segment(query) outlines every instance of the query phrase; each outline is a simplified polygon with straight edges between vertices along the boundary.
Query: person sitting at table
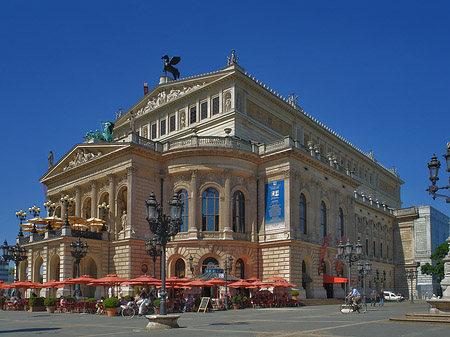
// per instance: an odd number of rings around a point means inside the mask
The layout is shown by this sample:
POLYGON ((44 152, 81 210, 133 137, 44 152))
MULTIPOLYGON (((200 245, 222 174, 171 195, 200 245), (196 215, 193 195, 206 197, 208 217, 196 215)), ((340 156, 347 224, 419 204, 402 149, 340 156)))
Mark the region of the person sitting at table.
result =
POLYGON ((102 304, 105 298, 106 297, 102 296, 101 297, 100 301, 96 304, 96 314, 103 314, 103 308, 102 304))

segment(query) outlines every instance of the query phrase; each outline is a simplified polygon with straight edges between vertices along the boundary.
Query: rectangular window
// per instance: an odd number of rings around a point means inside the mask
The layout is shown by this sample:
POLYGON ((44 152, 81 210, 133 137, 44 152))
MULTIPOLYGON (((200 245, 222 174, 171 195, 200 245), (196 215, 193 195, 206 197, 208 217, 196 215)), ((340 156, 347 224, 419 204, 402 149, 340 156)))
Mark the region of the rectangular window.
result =
POLYGON ((192 108, 191 106, 189 110, 190 120, 190 124, 196 123, 197 119, 196 112, 196 106, 192 106, 192 108))
POLYGON ((155 123, 151 125, 151 139, 153 139, 157 138, 157 124, 155 123))
POLYGON ((162 136, 166 134, 166 119, 164 119, 160 121, 160 135, 162 136))
POLYGON ((169 118, 169 132, 175 131, 176 127, 176 119, 175 115, 171 115, 169 118))
POLYGON ((219 113, 219 97, 217 96, 212 99, 212 115, 215 115, 219 113))
POLYGON ((205 101, 206 102, 202 102, 200 106, 201 119, 203 120, 203 119, 207 118, 207 102, 205 101))
POLYGON ((369 254, 369 246, 368 239, 366 239, 365 242, 365 253, 367 257, 369 254))
POLYGON ((373 255, 375 258, 376 254, 376 243, 374 240, 373 245, 373 255))

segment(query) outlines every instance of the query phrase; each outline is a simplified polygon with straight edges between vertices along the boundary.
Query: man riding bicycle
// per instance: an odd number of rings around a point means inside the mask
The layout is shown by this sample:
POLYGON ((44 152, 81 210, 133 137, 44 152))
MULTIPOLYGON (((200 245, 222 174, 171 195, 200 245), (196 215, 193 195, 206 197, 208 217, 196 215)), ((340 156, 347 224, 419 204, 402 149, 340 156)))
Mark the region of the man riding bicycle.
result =
POLYGON ((358 310, 358 306, 357 302, 360 300, 361 296, 361 295, 356 288, 352 287, 350 287, 350 291, 348 295, 347 294, 346 299, 349 298, 351 298, 353 302, 353 309, 354 311, 358 310))

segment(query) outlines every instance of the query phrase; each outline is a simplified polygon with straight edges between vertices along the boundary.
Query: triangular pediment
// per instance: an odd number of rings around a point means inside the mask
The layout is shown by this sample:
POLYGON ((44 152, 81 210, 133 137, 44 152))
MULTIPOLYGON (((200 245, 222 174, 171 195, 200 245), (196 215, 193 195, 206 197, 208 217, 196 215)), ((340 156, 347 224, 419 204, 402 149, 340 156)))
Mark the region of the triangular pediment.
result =
POLYGON ((88 165, 104 159, 109 156, 110 156, 130 145, 126 143, 116 144, 118 143, 108 143, 104 143, 84 144, 77 144, 52 167, 49 170, 40 180, 42 182, 64 173, 69 172, 76 168, 78 169, 85 165, 88 165))
POLYGON ((166 83, 159 84, 120 117, 115 121, 115 127, 119 127, 123 124, 128 124, 129 122, 131 110, 133 113, 135 118, 151 113, 172 103, 179 100, 192 95, 201 90, 204 89, 230 75, 231 71, 218 71, 213 73, 202 75, 175 81, 171 80, 166 83))

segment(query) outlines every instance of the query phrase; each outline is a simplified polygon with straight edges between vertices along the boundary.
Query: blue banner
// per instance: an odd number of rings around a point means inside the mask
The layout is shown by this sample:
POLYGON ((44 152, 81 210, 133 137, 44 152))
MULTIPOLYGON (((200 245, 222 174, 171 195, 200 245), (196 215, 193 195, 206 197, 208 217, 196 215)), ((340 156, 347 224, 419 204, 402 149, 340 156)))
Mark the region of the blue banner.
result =
POLYGON ((284 227, 285 218, 284 213, 284 180, 280 181, 272 182, 265 185, 265 223, 266 229, 272 229, 277 228, 284 227))

